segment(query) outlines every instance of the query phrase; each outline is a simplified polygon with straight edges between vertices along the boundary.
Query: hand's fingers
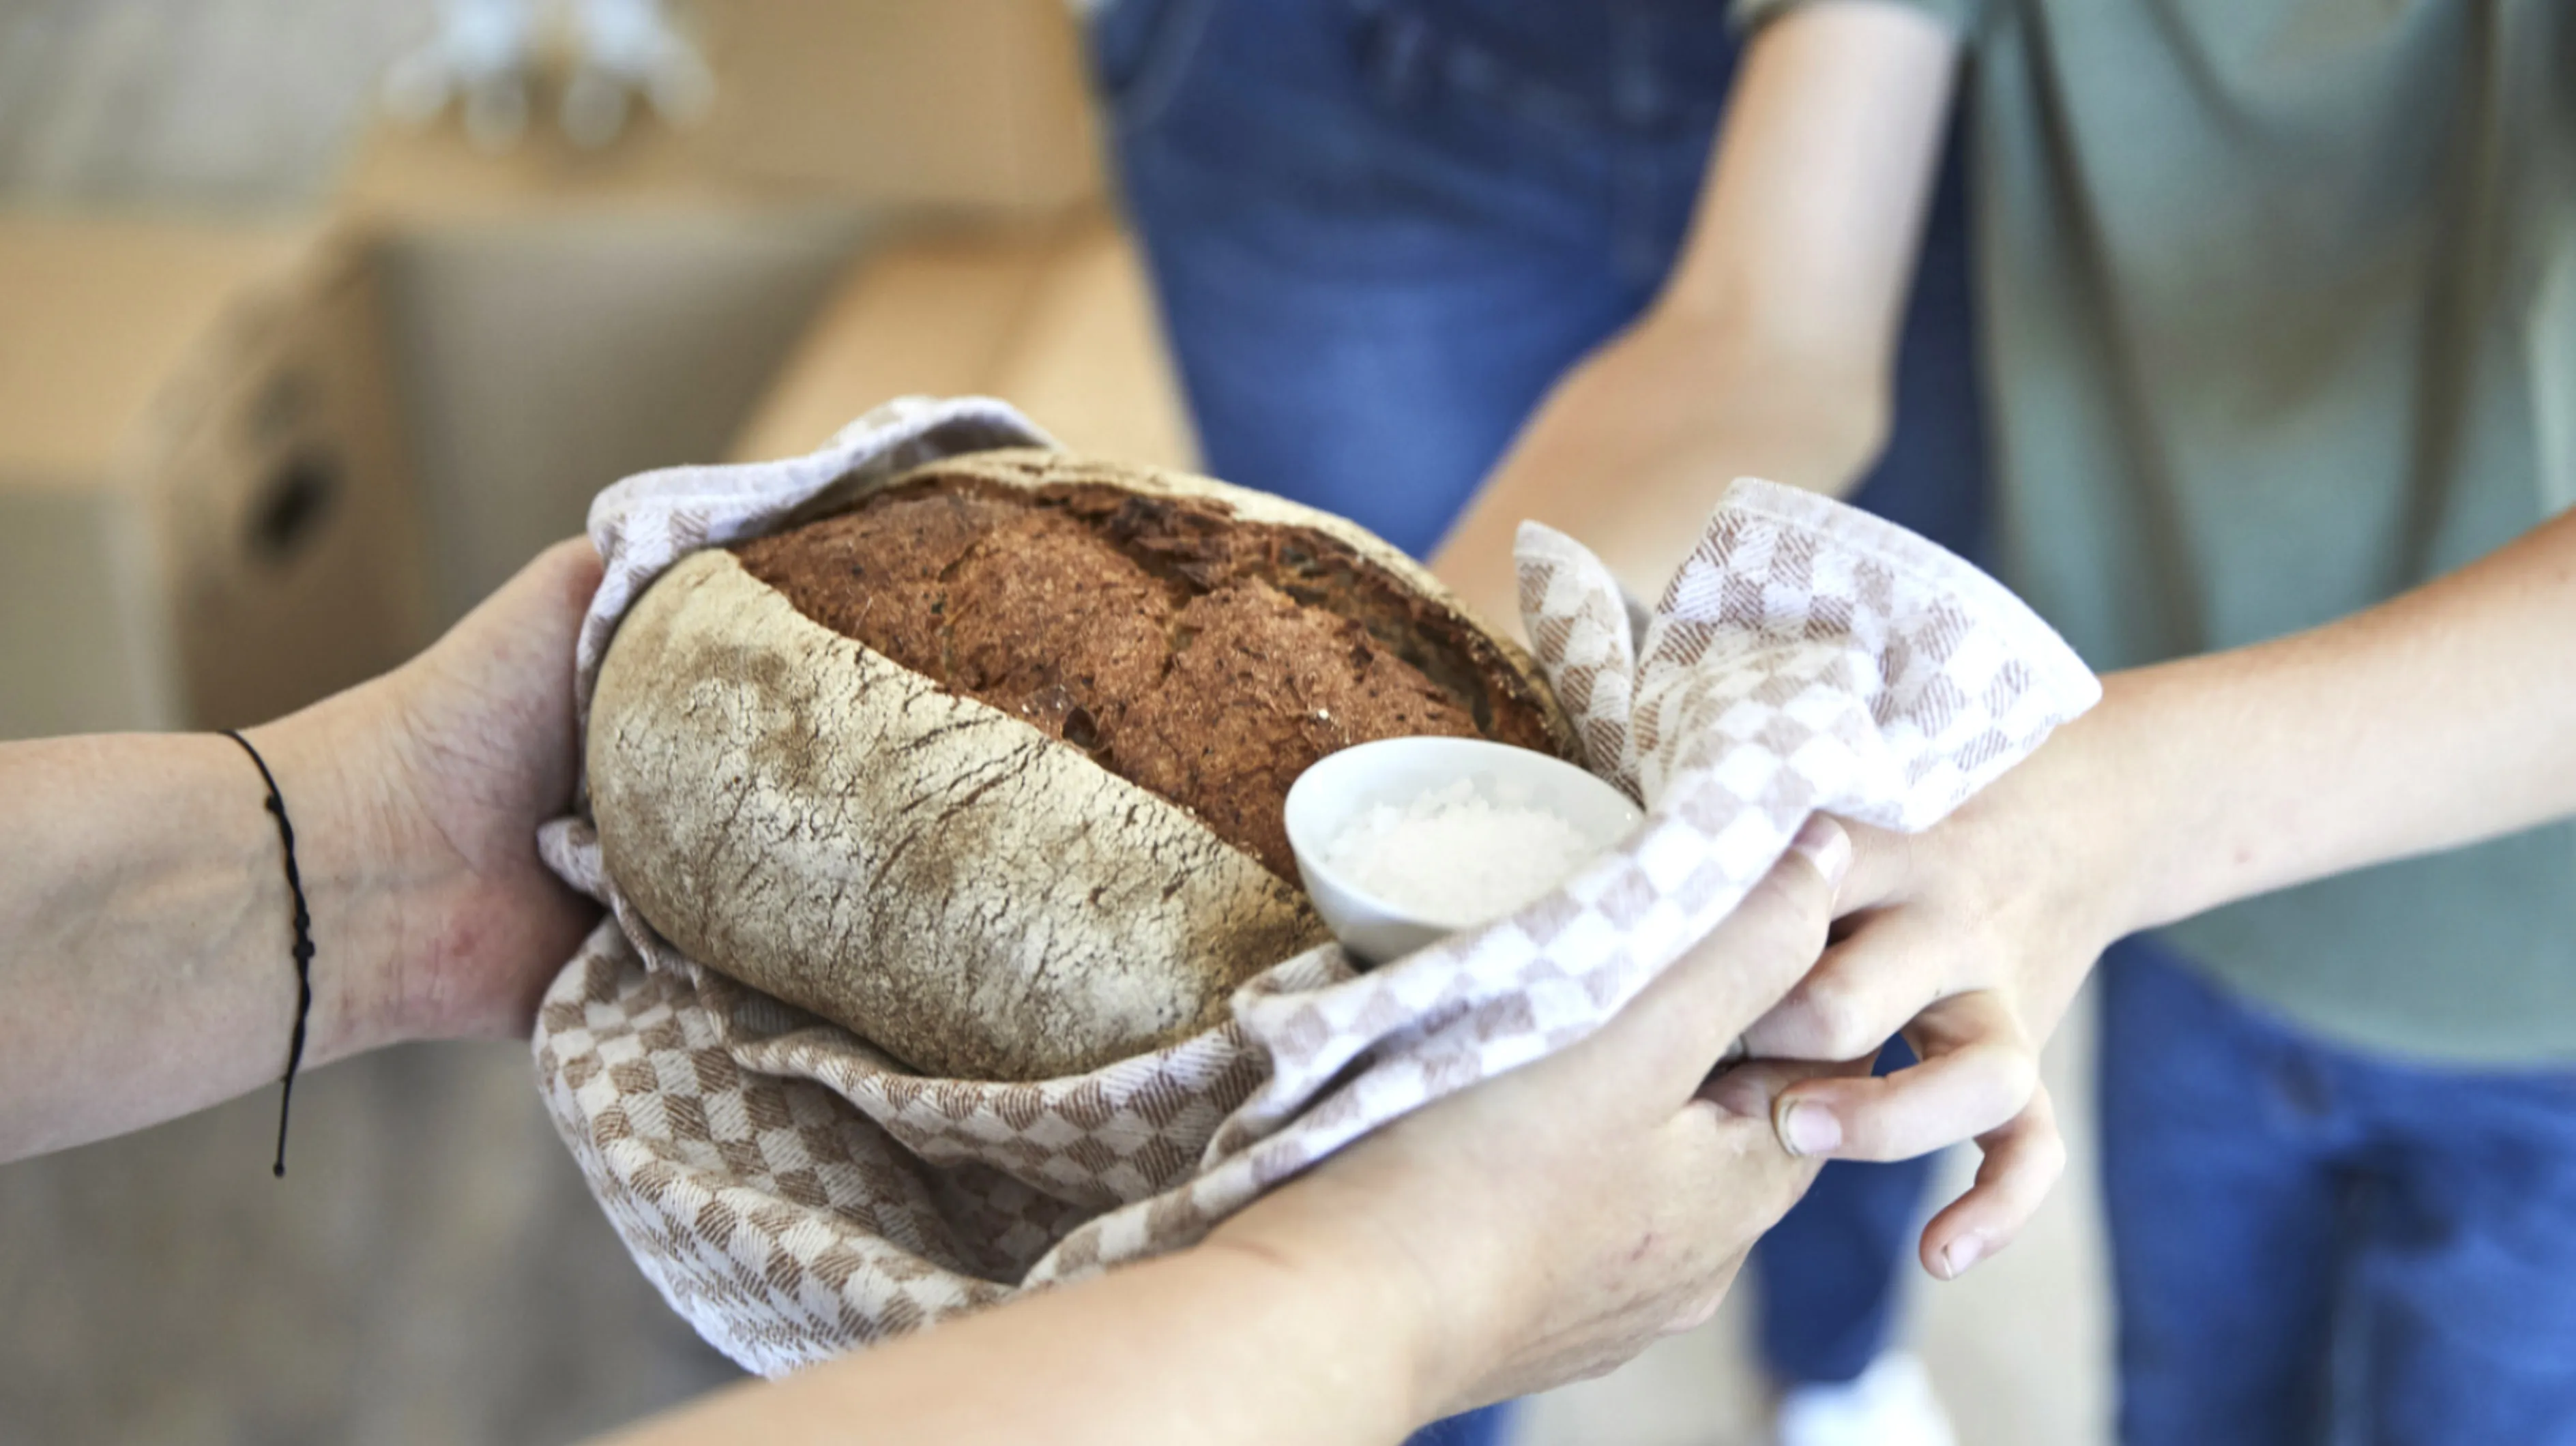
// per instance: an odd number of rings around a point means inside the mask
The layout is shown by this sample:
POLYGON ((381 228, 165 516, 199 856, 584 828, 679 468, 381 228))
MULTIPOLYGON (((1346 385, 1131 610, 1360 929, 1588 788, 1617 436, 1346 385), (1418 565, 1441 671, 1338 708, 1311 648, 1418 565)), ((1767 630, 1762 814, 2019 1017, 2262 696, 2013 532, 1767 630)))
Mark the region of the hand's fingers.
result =
POLYGON ((586 538, 572 538, 546 549, 459 621, 421 657, 392 675, 426 768, 454 774, 448 785, 475 791, 516 777, 523 747, 540 740, 546 747, 544 800, 551 808, 570 797, 577 744, 574 733, 573 666, 578 635, 603 572, 599 556, 586 538), (503 756, 485 756, 495 746, 503 756))
POLYGON ((1830 946, 1815 969, 1746 1032, 1746 1043, 1753 1057, 1823 1060, 1849 1059, 1875 1051, 1933 1003, 1966 986, 1953 932, 1919 920, 1910 909, 1864 918, 1852 933, 1830 946))
POLYGON ((604 562, 588 536, 576 536, 553 543, 525 567, 519 576, 548 591, 557 605, 577 618, 586 611, 604 576, 604 562))
POLYGON ((1949 998, 1925 1013, 1908 1032, 1922 1060, 1918 1065, 1878 1078, 1812 1080, 1784 1088, 1773 1115, 1784 1147, 1795 1153, 1880 1161, 1912 1158, 1992 1131, 2022 1112, 2039 1089, 2036 1053, 2005 998, 1988 990, 1949 998))
POLYGON ((1595 1038, 1602 1052, 1633 1063, 1641 1085, 1672 1101, 1686 1099, 1747 1026, 1813 964, 1823 947, 1835 882, 1848 858, 1848 845, 1836 823, 1818 814, 1807 825, 1792 848, 1726 920, 1651 983, 1595 1038))
MULTIPOLYGON (((506 818, 507 846, 522 854, 535 823, 562 811, 572 797, 579 752, 573 693, 573 664, 578 634, 602 575, 601 559, 586 538, 572 538, 549 547, 467 614, 424 654, 385 679, 423 789, 426 809, 506 818)), ((441 827, 464 834, 471 823, 451 818, 441 827)))
POLYGON ((2010 1243, 2041 1205, 2065 1168, 2066 1151, 2048 1092, 2042 1086, 2021 1115, 1979 1139, 1983 1157, 1972 1188, 1934 1217, 1923 1234, 1919 1257, 1926 1270, 1940 1279, 1953 1279, 2010 1243))
POLYGON ((560 652, 569 660, 572 639, 603 576, 601 558, 586 537, 575 537, 555 543, 532 559, 466 615, 446 636, 459 638, 488 633, 487 647, 515 642, 542 652, 560 652), (540 635, 533 640, 520 639, 519 635, 534 630, 540 635))
POLYGON ((1847 820, 1839 820, 1854 849, 1852 866, 1837 892, 1837 916, 1878 908, 1895 900, 1913 869, 1918 836, 1877 828, 1847 820))
POLYGON ((1778 1097, 1790 1087, 1815 1078, 1867 1076, 1875 1060, 1866 1056, 1859 1060, 1837 1063, 1773 1060, 1753 1060, 1727 1067, 1704 1082, 1696 1097, 1709 1101, 1731 1115, 1744 1119, 1770 1121, 1778 1097))

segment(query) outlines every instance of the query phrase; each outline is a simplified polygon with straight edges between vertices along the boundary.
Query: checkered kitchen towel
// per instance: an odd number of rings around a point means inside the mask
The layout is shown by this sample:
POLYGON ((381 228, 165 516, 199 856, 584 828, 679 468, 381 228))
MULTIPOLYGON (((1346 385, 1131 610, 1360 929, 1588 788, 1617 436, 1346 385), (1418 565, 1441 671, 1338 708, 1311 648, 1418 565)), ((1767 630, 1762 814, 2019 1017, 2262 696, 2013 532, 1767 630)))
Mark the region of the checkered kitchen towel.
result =
MULTIPOLYGON (((1605 567, 1567 536, 1525 524, 1518 542, 1523 618, 1594 767, 1646 802, 1635 834, 1536 904, 1363 975, 1331 946, 1285 960, 1239 990, 1227 1025, 1084 1076, 1025 1084, 922 1078, 840 1029, 683 959, 630 909, 605 871, 586 815, 549 823, 540 844, 555 870, 612 909, 545 996, 534 1043, 545 1099, 597 1196, 645 1273, 708 1339, 747 1368, 772 1375, 926 1323, 1193 1243, 1231 1212, 1380 1123, 1587 1036, 1737 905, 1815 809, 1909 831, 1928 826, 2099 697, 2093 677, 2049 629, 1990 578, 1916 536, 1812 494, 1751 480, 1736 484, 1638 636, 1628 604, 1605 567)), ((860 418, 818 453, 793 461, 647 472, 604 491, 590 520, 607 572, 579 641, 577 688, 584 708, 616 621, 653 578, 687 552, 767 532, 862 485, 938 457, 1047 439, 999 402, 905 399, 860 418)))

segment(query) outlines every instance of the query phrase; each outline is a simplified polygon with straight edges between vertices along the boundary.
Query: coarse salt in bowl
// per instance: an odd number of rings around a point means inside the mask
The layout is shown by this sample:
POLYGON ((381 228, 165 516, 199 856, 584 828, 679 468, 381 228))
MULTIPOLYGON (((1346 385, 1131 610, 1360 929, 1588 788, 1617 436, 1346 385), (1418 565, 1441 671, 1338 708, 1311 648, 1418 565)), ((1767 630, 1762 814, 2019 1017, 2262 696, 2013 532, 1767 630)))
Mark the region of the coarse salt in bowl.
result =
POLYGON ((1641 812, 1618 788, 1572 764, 1534 751, 1478 739, 1419 737, 1376 741, 1333 753, 1303 772, 1286 797, 1286 828, 1302 879, 1320 915, 1346 949, 1367 962, 1382 962, 1412 952, 1450 933, 1503 916, 1540 897, 1637 826, 1641 812))

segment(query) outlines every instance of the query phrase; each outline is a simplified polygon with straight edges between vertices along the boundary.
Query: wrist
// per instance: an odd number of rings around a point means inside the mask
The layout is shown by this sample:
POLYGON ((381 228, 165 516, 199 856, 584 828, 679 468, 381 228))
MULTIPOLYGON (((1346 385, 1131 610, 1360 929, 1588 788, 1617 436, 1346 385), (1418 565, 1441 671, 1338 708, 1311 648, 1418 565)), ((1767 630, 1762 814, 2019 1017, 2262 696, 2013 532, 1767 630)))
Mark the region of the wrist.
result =
POLYGON ((1229 1253, 1249 1269, 1265 1272, 1284 1297, 1301 1302, 1302 1312, 1359 1345, 1348 1353, 1367 1375, 1359 1399, 1378 1399, 1392 1434, 1403 1434, 1472 1404, 1471 1351, 1452 1339, 1443 1322, 1470 1318, 1430 1280, 1423 1262, 1372 1221, 1363 1202, 1345 1201, 1339 1180, 1311 1174, 1230 1218, 1199 1248, 1229 1253))
POLYGON ((1918 898, 1935 909, 1938 927, 1984 942, 1976 947, 1992 962, 2012 966, 1995 982, 2012 982, 2025 1023, 2044 1040, 2098 957, 2112 942, 2152 922, 2166 848, 2166 800, 2153 775, 2152 760, 2137 756, 2140 731, 2133 725, 2134 702, 2116 676, 2105 680, 2105 701, 2060 729, 2027 759, 1973 797, 1914 851, 1918 898))
POLYGON ((2209 865, 2214 817, 2228 791, 2221 760, 2237 746, 2205 736, 2205 711, 2192 700, 2199 686, 2187 667, 2165 665, 2111 674, 2103 679, 2105 697, 2094 713, 2070 726, 2083 743, 2081 765, 2090 777, 2098 820, 2091 873, 2105 943, 2129 933, 2174 922, 2222 901, 2210 896, 2209 865))
POLYGON ((1638 351, 1682 388, 1673 397, 1684 421, 1675 431, 1703 444, 1706 467, 1722 473, 1725 481, 1747 474, 1839 497, 1850 494, 1885 446, 1893 421, 1893 397, 1884 358, 1763 325, 1759 319, 1669 293, 1654 304, 1631 333, 1638 351))
POLYGON ((314 992, 307 1059, 314 1065, 425 1035, 417 962, 425 941, 438 938, 454 879, 435 849, 423 848, 419 821, 369 686, 335 697, 243 733, 269 762, 295 829, 295 858, 305 887, 315 949, 311 973, 314 992))

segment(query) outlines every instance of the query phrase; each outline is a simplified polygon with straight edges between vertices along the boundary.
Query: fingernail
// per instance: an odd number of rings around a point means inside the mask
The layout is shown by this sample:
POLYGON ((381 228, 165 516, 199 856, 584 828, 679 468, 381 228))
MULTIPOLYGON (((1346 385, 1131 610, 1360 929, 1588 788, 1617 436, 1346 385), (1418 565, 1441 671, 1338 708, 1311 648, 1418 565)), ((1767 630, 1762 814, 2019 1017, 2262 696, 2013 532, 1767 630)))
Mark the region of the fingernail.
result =
POLYGON ((1813 1156, 1829 1152, 1842 1144, 1843 1134, 1838 1120, 1824 1106, 1785 1099, 1779 1106, 1775 1121, 1775 1131, 1786 1149, 1794 1156, 1813 1156))
POLYGON ((1810 863, 1830 887, 1838 887, 1849 870, 1854 855, 1849 835, 1831 818, 1820 813, 1811 816, 1793 840, 1789 848, 1810 863))
POLYGON ((1942 1250, 1942 1260, 1946 1279, 1955 1280, 1976 1264, 1985 1254, 1983 1239, 1974 1235, 1965 1235, 1953 1241, 1942 1250))

